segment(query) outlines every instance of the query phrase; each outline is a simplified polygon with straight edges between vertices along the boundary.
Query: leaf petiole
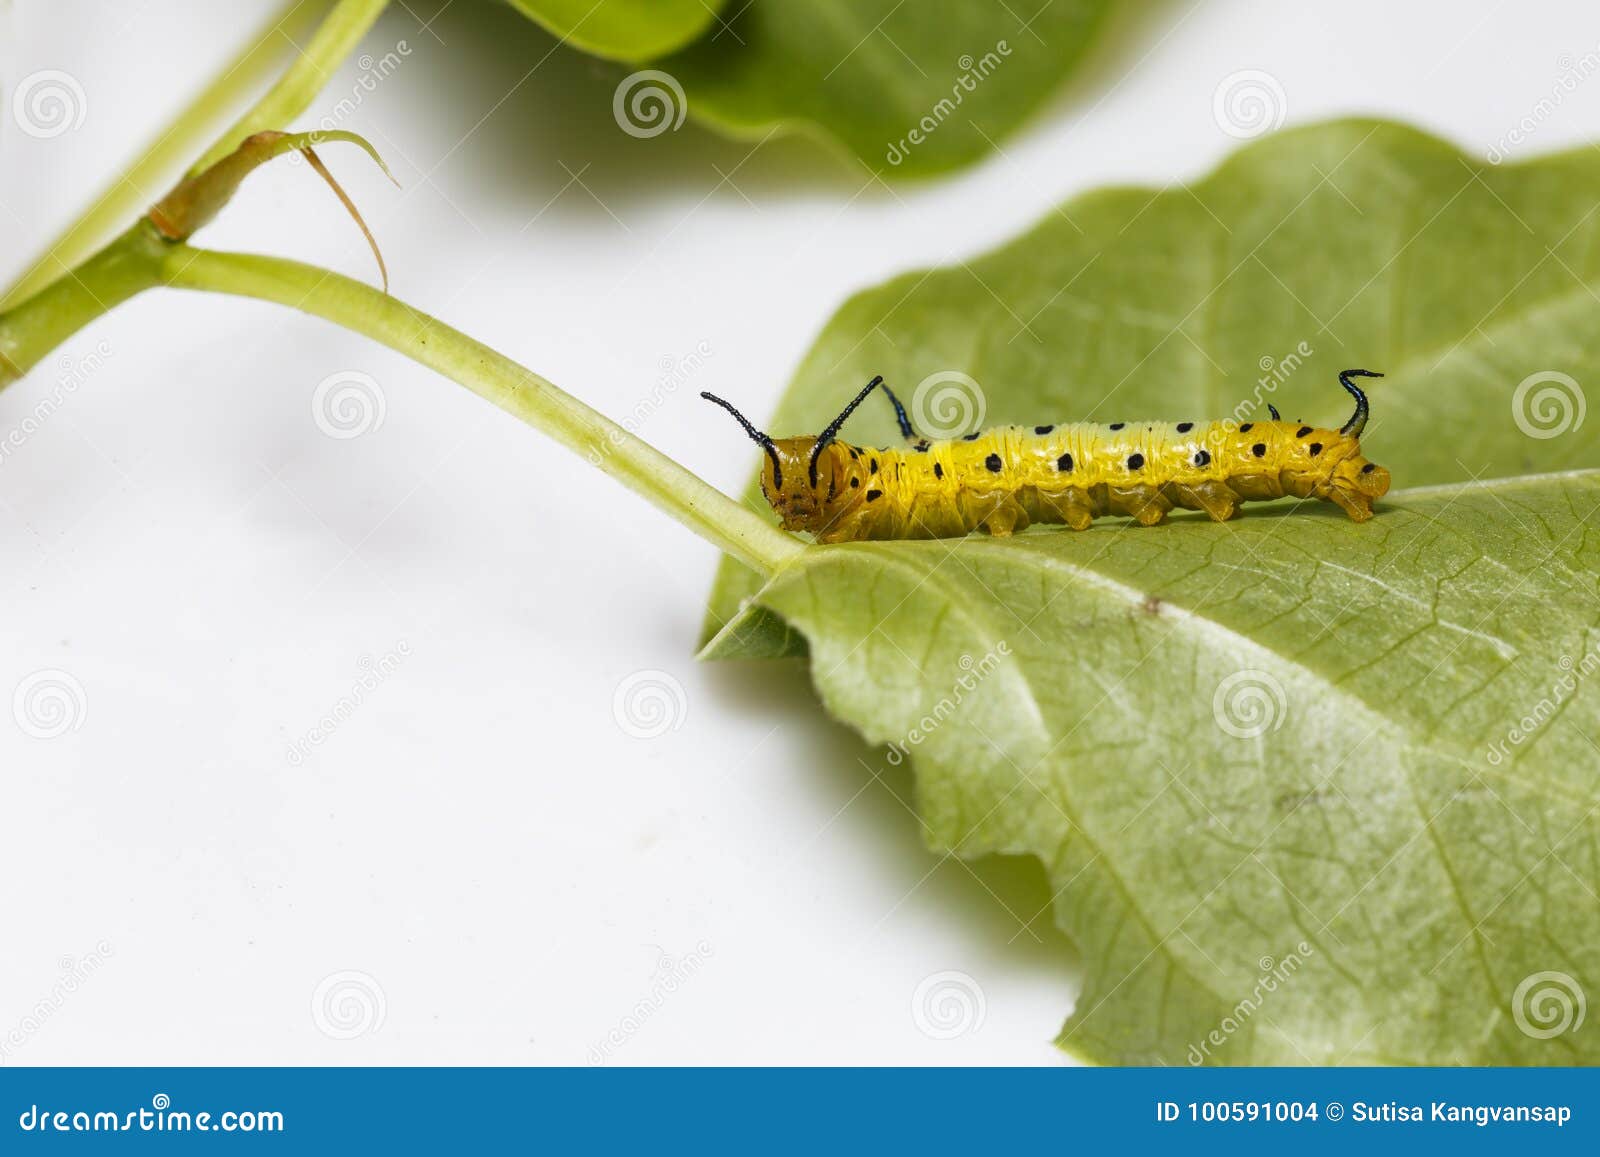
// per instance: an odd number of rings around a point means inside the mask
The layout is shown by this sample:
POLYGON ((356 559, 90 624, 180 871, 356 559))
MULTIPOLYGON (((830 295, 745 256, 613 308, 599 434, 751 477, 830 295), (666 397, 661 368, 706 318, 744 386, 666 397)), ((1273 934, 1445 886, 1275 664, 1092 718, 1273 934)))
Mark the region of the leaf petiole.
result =
POLYGON ((236 295, 275 302, 324 319, 375 340, 452 379, 554 439, 637 492, 711 543, 763 574, 770 575, 805 550, 805 546, 702 480, 677 462, 527 368, 448 325, 368 285, 318 267, 267 256, 216 252, 174 243, 166 249, 161 281, 168 286, 236 295))

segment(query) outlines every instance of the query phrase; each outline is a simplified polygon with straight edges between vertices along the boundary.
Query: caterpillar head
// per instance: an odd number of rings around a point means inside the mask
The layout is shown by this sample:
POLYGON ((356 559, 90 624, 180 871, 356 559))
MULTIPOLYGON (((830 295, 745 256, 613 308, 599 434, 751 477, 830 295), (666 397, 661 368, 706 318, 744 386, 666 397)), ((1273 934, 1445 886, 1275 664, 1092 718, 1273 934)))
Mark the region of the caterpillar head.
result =
POLYGON ((1391 477, 1387 469, 1362 457, 1357 446, 1354 453, 1339 462, 1333 473, 1333 484, 1371 499, 1381 498, 1390 488, 1391 477))
POLYGON ((851 494, 849 483, 855 471, 848 447, 831 442, 818 448, 819 439, 810 436, 774 440, 774 451, 763 464, 761 478, 762 492, 786 530, 818 532, 839 515, 841 497, 851 494))
POLYGON ((1362 454, 1359 439, 1338 430, 1301 425, 1297 430, 1292 423, 1283 423, 1282 464, 1288 474, 1304 479, 1320 493, 1329 487, 1337 486, 1370 499, 1381 497, 1389 488, 1389 474, 1387 470, 1367 460, 1362 454))
POLYGON ((775 439, 756 428, 730 403, 705 391, 700 396, 726 409, 739 423, 749 437, 763 448, 767 458, 761 473, 762 491, 786 530, 821 532, 843 512, 842 502, 852 504, 860 492, 862 471, 849 448, 834 440, 847 417, 883 379, 876 376, 820 435, 775 439))

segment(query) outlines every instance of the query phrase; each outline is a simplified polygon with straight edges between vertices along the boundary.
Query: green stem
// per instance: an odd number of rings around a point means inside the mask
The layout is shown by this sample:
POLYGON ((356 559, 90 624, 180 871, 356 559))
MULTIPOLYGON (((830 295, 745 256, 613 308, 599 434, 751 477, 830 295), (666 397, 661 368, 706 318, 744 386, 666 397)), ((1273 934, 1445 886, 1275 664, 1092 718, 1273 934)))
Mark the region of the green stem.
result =
POLYGON ((355 48, 387 6, 389 0, 339 0, 291 66, 264 96, 229 129, 212 146, 190 169, 188 175, 193 177, 236 150, 245 139, 259 131, 284 129, 307 108, 341 64, 355 48))
POLYGON ((0 310, 9 308, 39 292, 85 260, 155 201, 230 113, 277 68, 282 56, 309 33, 326 5, 302 0, 289 0, 283 12, 270 23, 263 35, 189 104, 142 156, 97 198, 92 207, 56 238, 11 289, 0 297, 0 310))
POLYGON ((175 287, 225 293, 271 301, 317 316, 371 338, 443 374, 548 435, 635 490, 701 536, 762 573, 770 574, 804 549, 800 543, 698 478, 684 467, 538 375, 487 346, 363 283, 302 263, 263 256, 221 253, 171 244, 166 251, 164 282, 175 287))
POLYGON ((161 284, 167 244, 148 220, 143 219, 92 257, 16 307, 0 313, 0 389, 19 378, 75 332, 134 295, 161 284))
MULTIPOLYGON (((74 332, 142 290, 164 285, 252 297, 288 305, 370 337, 446 375, 577 452, 728 553, 769 575, 804 549, 797 542, 636 437, 524 367, 442 323, 356 281, 300 263, 261 256, 216 253, 170 242, 145 217, 92 256, 86 257, 137 196, 142 207, 154 200, 143 185, 212 118, 215 105, 234 93, 243 60, 199 99, 123 181, 51 248, 50 254, 0 304, 0 389, 18 378, 74 332)), ((340 0, 294 65, 190 170, 191 177, 210 168, 258 131, 280 128, 301 113, 387 5, 387 0, 340 0)))

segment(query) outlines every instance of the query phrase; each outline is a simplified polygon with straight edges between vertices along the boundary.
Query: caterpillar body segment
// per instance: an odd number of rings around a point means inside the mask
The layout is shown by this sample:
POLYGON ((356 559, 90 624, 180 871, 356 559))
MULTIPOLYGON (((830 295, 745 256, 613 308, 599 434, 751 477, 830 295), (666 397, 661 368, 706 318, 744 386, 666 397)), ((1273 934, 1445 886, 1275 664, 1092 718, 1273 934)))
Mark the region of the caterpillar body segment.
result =
POLYGON ((729 404, 709 394, 702 395, 730 410, 767 453, 761 477, 763 492, 786 530, 810 532, 821 542, 958 537, 978 530, 1004 537, 1034 523, 1061 523, 1081 531, 1102 515, 1126 515, 1144 526, 1161 523, 1174 508, 1203 511, 1218 522, 1234 517, 1243 503, 1292 496, 1333 501, 1355 522, 1372 518, 1372 501, 1388 491, 1389 473, 1361 456, 1359 440, 1368 415, 1365 394, 1349 379, 1380 374, 1350 369, 1339 378, 1357 400, 1356 414, 1339 430, 1283 421, 1272 408, 1272 420, 1261 422, 1131 422, 999 427, 955 440, 919 439, 895 396, 885 387, 907 445, 877 450, 836 441, 837 432, 854 408, 882 381, 875 378, 820 436, 773 439, 751 426, 729 404))

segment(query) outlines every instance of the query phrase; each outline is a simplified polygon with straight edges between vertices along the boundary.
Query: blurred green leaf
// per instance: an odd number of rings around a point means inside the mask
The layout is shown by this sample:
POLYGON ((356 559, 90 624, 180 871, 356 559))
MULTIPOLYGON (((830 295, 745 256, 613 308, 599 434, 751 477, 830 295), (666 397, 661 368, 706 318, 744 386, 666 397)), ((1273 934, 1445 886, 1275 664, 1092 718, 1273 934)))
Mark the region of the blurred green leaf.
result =
MULTIPOLYGON (((1498 169, 1402 126, 1344 121, 1267 138, 1193 185, 1100 191, 1071 201, 1015 243, 971 263, 897 279, 848 301, 807 356, 769 429, 778 434, 817 430, 872 373, 884 373, 909 401, 954 384, 983 405, 982 423, 1225 417, 1277 405, 1286 416, 1337 424, 1348 408, 1333 375, 1356 364, 1384 371, 1363 445, 1401 487, 1361 526, 1323 504, 1256 506, 1226 525, 1188 516, 1149 530, 1105 520, 1083 534, 1045 527, 1014 538, 811 548, 764 585, 729 563, 716 588, 708 656, 810 652, 814 680, 830 712, 914 764, 931 845, 954 854, 1034 853, 1057 888, 1056 920, 1081 946, 1089 975, 1061 1043, 1084 1057, 1125 1063, 1600 1063, 1600 1026, 1577 1011, 1600 986, 1600 537, 1600 454, 1582 386, 1600 370, 1600 223, 1593 209, 1600 155, 1588 150, 1498 169)), ((888 407, 871 407, 846 430, 856 442, 893 443, 888 407)))
POLYGON ((1044 103, 1075 67, 1112 0, 1060 0, 1023 7, 998 0, 750 0, 730 10, 729 23, 659 65, 685 85, 690 114, 732 135, 757 139, 779 130, 805 132, 842 146, 875 170, 910 175, 938 173, 982 157, 1044 103))
POLYGON ((598 56, 627 61, 638 61, 670 53, 693 41, 710 27, 728 0, 507 0, 511 5, 575 47, 598 56))

